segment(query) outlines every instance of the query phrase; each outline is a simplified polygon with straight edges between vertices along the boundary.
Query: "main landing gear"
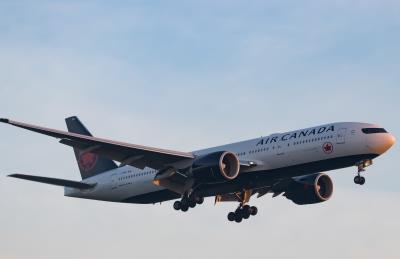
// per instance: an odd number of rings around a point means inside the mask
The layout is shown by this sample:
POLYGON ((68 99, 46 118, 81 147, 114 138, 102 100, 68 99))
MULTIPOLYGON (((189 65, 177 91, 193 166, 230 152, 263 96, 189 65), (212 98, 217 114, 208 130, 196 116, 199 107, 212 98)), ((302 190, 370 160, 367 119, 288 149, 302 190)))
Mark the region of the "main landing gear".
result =
POLYGON ((258 212, 258 211, 257 207, 254 206, 244 205, 241 203, 237 209, 236 208, 235 212, 229 212, 227 217, 230 222, 234 221, 238 223, 240 223, 243 219, 247 219, 251 216, 255 216, 258 212))
POLYGON ((199 205, 202 204, 204 202, 204 198, 202 197, 188 197, 184 196, 180 201, 175 201, 173 205, 173 208, 176 210, 180 210, 184 212, 185 212, 189 210, 189 208, 194 208, 198 203, 199 205))
POLYGON ((372 160, 368 159, 368 160, 361 161, 360 163, 356 164, 356 165, 358 169, 357 175, 354 178, 354 183, 360 185, 364 185, 365 183, 365 178, 362 176, 360 174, 365 171, 365 167, 372 165, 372 160))

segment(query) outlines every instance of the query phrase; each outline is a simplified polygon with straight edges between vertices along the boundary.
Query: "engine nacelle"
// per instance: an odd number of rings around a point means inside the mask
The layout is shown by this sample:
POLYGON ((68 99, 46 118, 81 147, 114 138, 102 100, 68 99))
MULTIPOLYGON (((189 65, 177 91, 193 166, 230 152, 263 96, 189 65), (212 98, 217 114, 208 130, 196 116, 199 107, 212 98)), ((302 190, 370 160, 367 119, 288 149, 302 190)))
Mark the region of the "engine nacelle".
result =
POLYGON ((285 192, 285 196, 296 204, 301 205, 318 203, 326 201, 330 198, 333 192, 333 184, 331 178, 325 174, 321 173, 319 174, 315 174, 302 177, 295 178, 294 181, 285 192))
POLYGON ((208 154, 198 157, 194 162, 192 168, 192 172, 196 180, 200 182, 220 182, 232 180, 238 176, 240 168, 240 163, 238 157, 234 153, 226 151, 221 151, 213 153, 208 154))

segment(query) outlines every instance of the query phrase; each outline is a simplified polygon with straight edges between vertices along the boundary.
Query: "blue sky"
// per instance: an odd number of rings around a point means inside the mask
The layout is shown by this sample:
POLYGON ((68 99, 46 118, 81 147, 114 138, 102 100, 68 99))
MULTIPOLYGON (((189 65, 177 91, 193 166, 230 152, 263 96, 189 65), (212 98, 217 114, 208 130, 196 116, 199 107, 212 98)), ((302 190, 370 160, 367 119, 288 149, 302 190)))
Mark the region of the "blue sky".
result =
MULTIPOLYGON (((400 93, 400 4, 396 1, 366 1, 120 1, 116 3, 108 1, 0 1, 0 116, 65 129, 63 118, 77 114, 96 135, 123 141, 185 151, 336 121, 361 121, 381 124, 399 138, 400 132, 398 97, 400 93)), ((227 224, 226 213, 236 205, 224 204, 214 207, 211 199, 203 206, 183 215, 173 211, 170 203, 154 206, 141 206, 96 202, 64 198, 60 188, 14 180, 4 177, 9 173, 19 172, 79 180, 78 170, 71 150, 46 137, 1 125, 1 133, 0 226, 0 258, 108 258, 112 257, 129 258, 135 256, 143 258, 186 258, 189 252, 193 258, 241 257, 263 258, 267 255, 277 258, 289 258, 298 255, 316 258, 325 253, 327 258, 375 258, 382 255, 386 258, 398 258, 397 243, 400 224, 398 160, 399 150, 396 145, 366 172, 367 184, 361 188, 351 183, 356 168, 351 168, 330 172, 335 184, 334 198, 324 204, 300 207, 283 198, 253 200, 260 210, 259 216, 243 224, 227 224)))

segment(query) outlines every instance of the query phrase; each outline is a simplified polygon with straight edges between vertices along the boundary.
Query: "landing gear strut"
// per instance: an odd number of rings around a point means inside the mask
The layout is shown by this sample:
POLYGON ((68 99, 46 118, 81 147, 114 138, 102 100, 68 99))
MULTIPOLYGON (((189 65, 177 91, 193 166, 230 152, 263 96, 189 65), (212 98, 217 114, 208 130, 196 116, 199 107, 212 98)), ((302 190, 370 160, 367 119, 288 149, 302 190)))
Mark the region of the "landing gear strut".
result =
POLYGON ((362 176, 360 174, 365 171, 365 167, 372 165, 372 160, 368 159, 368 160, 361 161, 360 163, 356 164, 356 165, 358 169, 357 175, 354 178, 354 183, 356 184, 361 185, 365 184, 365 178, 362 176))
POLYGON ((176 210, 180 210, 184 212, 188 211, 189 209, 190 208, 194 208, 198 203, 199 205, 202 204, 204 202, 204 198, 195 196, 196 197, 188 197, 184 196, 180 201, 175 201, 173 205, 173 208, 176 210))
POLYGON ((234 221, 238 223, 240 223, 243 219, 247 219, 251 216, 255 216, 258 212, 258 211, 257 207, 254 206, 244 205, 241 203, 237 209, 233 212, 229 212, 227 217, 229 221, 234 221))

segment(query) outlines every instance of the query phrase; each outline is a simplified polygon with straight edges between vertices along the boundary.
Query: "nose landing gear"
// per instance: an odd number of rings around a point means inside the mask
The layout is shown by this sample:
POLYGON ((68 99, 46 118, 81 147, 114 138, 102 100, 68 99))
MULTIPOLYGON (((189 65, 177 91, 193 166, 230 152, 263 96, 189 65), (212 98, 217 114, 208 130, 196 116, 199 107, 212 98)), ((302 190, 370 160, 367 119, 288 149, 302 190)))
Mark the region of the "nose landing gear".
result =
POLYGON ((356 165, 358 169, 357 175, 354 178, 354 183, 360 185, 366 184, 365 183, 365 178, 359 174, 361 174, 361 172, 364 172, 366 167, 372 165, 372 161, 371 159, 367 159, 367 160, 362 161, 356 164, 356 165))

